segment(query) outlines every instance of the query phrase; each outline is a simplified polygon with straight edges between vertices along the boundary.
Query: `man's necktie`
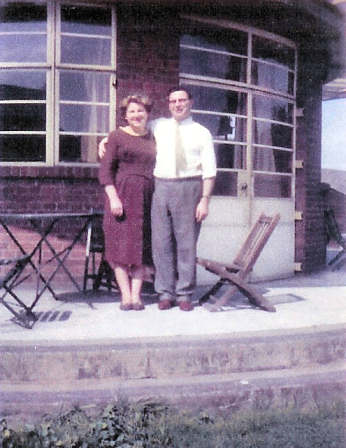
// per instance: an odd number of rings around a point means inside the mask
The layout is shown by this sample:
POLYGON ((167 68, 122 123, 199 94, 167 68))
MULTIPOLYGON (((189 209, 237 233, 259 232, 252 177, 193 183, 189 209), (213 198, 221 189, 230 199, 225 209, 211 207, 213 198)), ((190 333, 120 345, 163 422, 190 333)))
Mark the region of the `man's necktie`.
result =
POLYGON ((176 175, 178 176, 180 172, 186 169, 186 160, 184 148, 183 148, 181 136, 179 123, 175 122, 176 126, 175 133, 175 147, 176 169, 176 175))

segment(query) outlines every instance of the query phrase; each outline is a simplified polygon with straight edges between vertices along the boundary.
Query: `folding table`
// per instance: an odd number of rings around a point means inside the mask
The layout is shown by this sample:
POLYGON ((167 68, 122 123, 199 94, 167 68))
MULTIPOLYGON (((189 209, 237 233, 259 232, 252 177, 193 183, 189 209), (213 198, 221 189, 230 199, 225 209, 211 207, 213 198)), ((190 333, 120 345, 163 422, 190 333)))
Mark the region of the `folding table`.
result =
POLYGON ((76 289, 80 292, 83 290, 66 266, 66 262, 71 252, 75 246, 81 239, 87 228, 89 223, 98 216, 102 215, 102 212, 91 211, 84 213, 65 212, 47 213, 0 213, 0 224, 6 233, 20 251, 22 255, 29 257, 28 262, 32 269, 31 274, 23 273, 12 286, 12 288, 16 287, 31 275, 35 273, 37 280, 35 297, 31 305, 24 307, 26 314, 28 310, 31 312, 44 292, 48 290, 57 301, 58 298, 52 286, 52 281, 60 269, 64 271, 67 277, 76 289), (40 235, 38 239, 33 248, 29 253, 24 247, 24 243, 19 241, 19 239, 10 228, 13 225, 20 226, 21 223, 27 225, 40 235), (63 248, 58 249, 54 247, 54 243, 49 239, 58 222, 64 220, 72 221, 69 227, 69 236, 68 240, 63 248), (57 264, 49 275, 45 276, 42 272, 43 268, 55 260, 57 264), (43 259, 43 247, 48 248, 50 254, 47 259, 43 259), (37 260, 33 257, 38 254, 37 260))

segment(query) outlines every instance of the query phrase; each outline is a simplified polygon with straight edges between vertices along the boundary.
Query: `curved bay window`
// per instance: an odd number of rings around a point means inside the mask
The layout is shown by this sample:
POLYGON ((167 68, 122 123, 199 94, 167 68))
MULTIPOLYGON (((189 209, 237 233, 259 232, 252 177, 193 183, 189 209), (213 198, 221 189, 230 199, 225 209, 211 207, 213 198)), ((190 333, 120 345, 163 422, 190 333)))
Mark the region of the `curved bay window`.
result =
POLYGON ((194 98, 193 112, 195 120, 206 126, 213 135, 218 166, 218 170, 214 194, 222 196, 237 196, 242 195, 243 179, 253 179, 245 184, 250 186, 254 197, 266 197, 290 198, 292 194, 295 125, 294 116, 295 93, 296 53, 294 45, 283 39, 248 28, 222 27, 202 21, 185 20, 180 45, 180 82, 190 90, 194 98))
POLYGON ((97 142, 108 132, 113 76, 115 70, 113 57, 114 27, 114 12, 111 7, 74 4, 62 2, 42 1, 21 2, 5 1, 0 6, 0 162, 27 162, 51 165, 62 163, 95 163, 97 159, 97 142))

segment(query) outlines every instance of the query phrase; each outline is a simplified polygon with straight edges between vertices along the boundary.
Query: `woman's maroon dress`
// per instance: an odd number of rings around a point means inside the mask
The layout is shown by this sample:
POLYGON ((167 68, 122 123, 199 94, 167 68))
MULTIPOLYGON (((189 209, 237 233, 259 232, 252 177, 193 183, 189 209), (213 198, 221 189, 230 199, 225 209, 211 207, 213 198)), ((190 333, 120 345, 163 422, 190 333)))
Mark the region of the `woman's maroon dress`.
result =
POLYGON ((151 202, 154 185, 153 180, 153 170, 155 162, 156 152, 153 137, 149 133, 144 136, 133 136, 119 128, 109 134, 106 153, 101 162, 99 174, 99 180, 102 185, 114 185, 122 202, 124 213, 122 217, 116 217, 111 214, 109 200, 105 192, 105 205, 103 225, 105 240, 105 258, 111 265, 118 264, 133 265, 152 264, 151 249, 151 237, 150 216, 151 202))

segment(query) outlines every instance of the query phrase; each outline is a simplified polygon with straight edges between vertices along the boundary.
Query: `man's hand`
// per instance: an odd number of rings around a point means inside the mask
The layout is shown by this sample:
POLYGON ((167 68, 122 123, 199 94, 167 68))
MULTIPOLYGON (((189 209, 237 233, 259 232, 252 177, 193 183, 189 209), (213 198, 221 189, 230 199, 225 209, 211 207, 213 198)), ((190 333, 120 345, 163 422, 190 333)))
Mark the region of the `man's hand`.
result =
POLYGON ((106 152, 107 142, 108 144, 108 139, 109 138, 105 137, 100 142, 98 146, 98 155, 101 160, 104 156, 106 152))
POLYGON ((209 209, 208 204, 209 198, 205 196, 203 196, 197 206, 196 211, 196 221, 198 222, 202 222, 208 215, 209 209))

